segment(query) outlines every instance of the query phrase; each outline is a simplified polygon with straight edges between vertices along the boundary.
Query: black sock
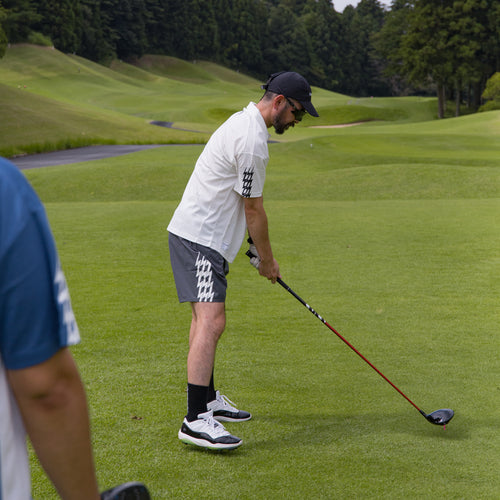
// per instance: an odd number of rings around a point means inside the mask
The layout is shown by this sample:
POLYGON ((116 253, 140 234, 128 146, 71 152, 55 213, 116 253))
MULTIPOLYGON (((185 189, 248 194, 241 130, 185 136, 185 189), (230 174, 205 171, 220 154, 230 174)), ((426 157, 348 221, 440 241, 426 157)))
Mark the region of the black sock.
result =
POLYGON ((216 392, 214 386, 214 375, 212 370, 212 373, 209 386, 208 389, 207 398, 207 402, 210 402, 216 399, 216 392))
POLYGON ((189 422, 193 421, 197 419, 199 414, 207 412, 207 395, 208 387, 191 384, 188 383, 188 412, 186 418, 189 422))

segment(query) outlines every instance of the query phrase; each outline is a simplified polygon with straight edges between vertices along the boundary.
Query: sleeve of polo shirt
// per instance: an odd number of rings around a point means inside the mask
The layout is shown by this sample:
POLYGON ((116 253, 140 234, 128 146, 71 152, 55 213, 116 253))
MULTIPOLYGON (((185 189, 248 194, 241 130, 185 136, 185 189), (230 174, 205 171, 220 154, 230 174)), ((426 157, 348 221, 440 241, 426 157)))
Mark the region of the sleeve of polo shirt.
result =
POLYGON ((23 196, 11 192, 2 197, 2 222, 6 223, 4 215, 8 214, 9 244, 3 248, 0 257, 1 262, 0 303, 0 353, 7 369, 21 369, 41 363, 53 356, 60 348, 80 342, 79 334, 74 317, 64 276, 60 267, 59 260, 50 228, 42 205, 33 193, 26 189, 23 196))
POLYGON ((262 196, 265 179, 266 169, 266 161, 260 157, 247 153, 243 153, 237 157, 237 178, 234 190, 244 198, 256 198, 262 196))

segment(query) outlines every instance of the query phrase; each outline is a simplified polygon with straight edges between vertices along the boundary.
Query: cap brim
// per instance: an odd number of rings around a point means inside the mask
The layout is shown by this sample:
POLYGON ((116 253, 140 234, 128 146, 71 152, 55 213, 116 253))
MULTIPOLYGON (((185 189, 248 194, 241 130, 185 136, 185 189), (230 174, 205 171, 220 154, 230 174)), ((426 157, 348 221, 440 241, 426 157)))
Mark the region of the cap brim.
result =
POLYGON ((299 101, 309 114, 314 117, 319 117, 319 115, 314 107, 310 101, 306 102, 303 102, 299 101))

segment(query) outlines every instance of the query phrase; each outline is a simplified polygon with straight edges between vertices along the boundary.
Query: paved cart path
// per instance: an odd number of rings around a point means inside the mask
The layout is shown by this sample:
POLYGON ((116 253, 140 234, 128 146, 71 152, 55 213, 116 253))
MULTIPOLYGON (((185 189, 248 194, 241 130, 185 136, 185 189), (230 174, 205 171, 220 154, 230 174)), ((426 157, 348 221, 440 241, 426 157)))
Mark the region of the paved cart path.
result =
POLYGON ((167 145, 157 144, 159 145, 107 145, 91 146, 39 154, 29 155, 12 158, 10 161, 16 165, 21 169, 28 169, 51 166, 71 164, 72 163, 83 162, 124 155, 148 149, 169 146, 167 145))

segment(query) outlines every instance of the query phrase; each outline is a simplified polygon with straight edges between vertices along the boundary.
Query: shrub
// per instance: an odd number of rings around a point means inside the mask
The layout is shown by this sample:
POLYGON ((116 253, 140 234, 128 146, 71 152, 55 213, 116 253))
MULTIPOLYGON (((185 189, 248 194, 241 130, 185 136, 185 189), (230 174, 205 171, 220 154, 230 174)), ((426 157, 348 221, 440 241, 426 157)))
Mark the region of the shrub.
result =
POLYGON ((51 39, 41 33, 37 32, 31 32, 28 36, 27 42, 31 44, 36 45, 48 47, 52 47, 53 45, 51 39))
POLYGON ((486 87, 482 95, 483 100, 484 99, 488 101, 482 106, 481 105, 480 111, 489 111, 493 110, 500 109, 500 72, 496 72, 487 82, 486 87))

